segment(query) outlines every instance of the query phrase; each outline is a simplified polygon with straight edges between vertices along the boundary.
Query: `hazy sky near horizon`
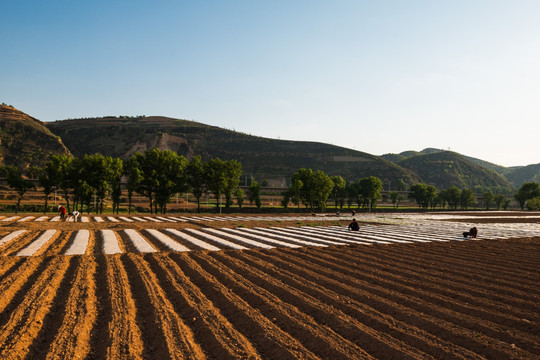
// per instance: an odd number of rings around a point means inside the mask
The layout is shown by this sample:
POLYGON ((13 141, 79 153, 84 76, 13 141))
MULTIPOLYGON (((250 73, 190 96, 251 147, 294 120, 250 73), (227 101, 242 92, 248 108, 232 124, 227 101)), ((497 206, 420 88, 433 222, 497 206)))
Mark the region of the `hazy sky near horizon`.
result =
POLYGON ((447 149, 505 166, 527 165, 540 162, 540 0, 378 1, 308 0, 286 1, 168 1, 110 0, 104 1, 34 0, 0 1, 0 34, 3 43, 0 59, 0 100, 44 121, 111 115, 159 115, 192 120, 264 137, 325 142, 378 155, 433 147, 447 149))

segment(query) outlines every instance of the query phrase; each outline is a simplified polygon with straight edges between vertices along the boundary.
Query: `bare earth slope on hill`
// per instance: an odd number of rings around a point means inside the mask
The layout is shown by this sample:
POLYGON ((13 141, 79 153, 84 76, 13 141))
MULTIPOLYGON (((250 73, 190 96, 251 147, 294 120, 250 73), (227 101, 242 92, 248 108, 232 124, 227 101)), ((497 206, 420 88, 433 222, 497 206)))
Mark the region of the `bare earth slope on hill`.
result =
MULTIPOLYGON (((102 359, 164 359, 169 358, 216 359, 540 359, 540 261, 540 237, 492 238, 463 241, 442 241, 446 234, 436 234, 431 241, 413 233, 394 234, 402 225, 363 225, 359 234, 372 243, 330 244, 331 239, 355 239, 343 227, 331 226, 303 228, 304 236, 286 225, 295 221, 281 222, 279 228, 261 227, 268 219, 252 222, 238 219, 216 223, 209 220, 172 222, 173 217, 135 222, 135 218, 93 219, 87 223, 36 222, 36 217, 13 216, 0 219, 0 359, 77 358, 102 359), (267 249, 247 245, 245 250, 223 249, 225 242, 213 242, 221 248, 214 251, 197 249, 187 240, 225 233, 233 224, 242 226, 237 233, 249 233, 252 244, 263 243, 263 236, 256 237, 256 231, 263 233, 266 241, 281 241, 283 245, 267 249), (189 247, 188 251, 171 251, 153 230, 189 247), (122 253, 107 256, 103 251, 112 240, 122 253), (297 241, 311 241, 315 244, 292 248, 287 237, 297 241), (65 255, 82 243, 82 255, 65 255), (38 243, 32 256, 17 256, 38 243)), ((521 217, 519 227, 537 226, 538 218, 521 217)), ((240 241, 228 235, 229 246, 240 246, 240 241)), ((505 232, 493 224, 490 234, 505 232)), ((488 233, 487 215, 480 226, 488 233)), ((457 228, 467 227, 462 223, 455 223, 457 228)))

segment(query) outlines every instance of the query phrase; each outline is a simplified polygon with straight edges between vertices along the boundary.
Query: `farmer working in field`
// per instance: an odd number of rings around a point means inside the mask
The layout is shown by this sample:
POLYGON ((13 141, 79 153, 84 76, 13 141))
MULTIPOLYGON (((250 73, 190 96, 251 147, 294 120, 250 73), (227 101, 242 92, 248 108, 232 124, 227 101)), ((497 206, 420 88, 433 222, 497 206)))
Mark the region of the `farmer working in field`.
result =
POLYGON ((355 218, 353 218, 352 222, 349 224, 348 229, 354 231, 359 231, 359 225, 355 218))
POLYGON ((58 211, 60 216, 60 220, 61 219, 63 220, 65 218, 66 210, 64 206, 60 205, 58 207, 58 211))
POLYGON ((476 238, 478 232, 476 227, 472 227, 468 232, 464 232, 463 235, 464 238, 476 238))

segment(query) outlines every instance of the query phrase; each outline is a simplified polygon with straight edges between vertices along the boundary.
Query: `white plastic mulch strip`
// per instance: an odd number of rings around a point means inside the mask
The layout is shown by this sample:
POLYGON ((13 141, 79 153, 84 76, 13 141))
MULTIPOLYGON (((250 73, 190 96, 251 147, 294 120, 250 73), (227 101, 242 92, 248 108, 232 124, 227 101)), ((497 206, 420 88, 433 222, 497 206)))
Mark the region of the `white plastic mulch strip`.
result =
POLYGON ((143 222, 147 222, 148 221, 139 217, 133 217, 131 218, 137 221, 143 222))
POLYGON ((37 218, 33 221, 36 222, 40 222, 44 221, 48 219, 48 216, 42 216, 37 218))
POLYGON ((25 222, 31 220, 35 218, 35 216, 27 216, 23 218, 22 218, 16 221, 19 222, 25 222))
POLYGON ((221 249, 196 238, 183 232, 181 232, 175 229, 165 229, 165 231, 174 235, 197 246, 206 250, 216 251, 220 251, 221 249))
POLYGON ((13 221, 20 218, 20 216, 12 216, 1 220, 0 221, 5 222, 9 221, 13 221))
POLYGON ((145 217, 143 218, 154 222, 162 222, 164 221, 151 217, 145 217))
POLYGON ((263 228, 253 228, 255 229, 247 228, 241 228, 240 230, 247 232, 253 233, 269 237, 274 238, 288 242, 290 242, 307 246, 320 246, 324 247, 328 245, 326 245, 309 241, 306 241, 298 239, 293 238, 290 236, 285 236, 277 234, 267 231, 267 229, 263 228))
POLYGON ((17 254, 17 256, 31 256, 33 255, 43 247, 54 235, 57 231, 58 230, 46 230, 45 232, 41 234, 38 238, 25 248, 20 251, 17 254))
POLYGON ((171 218, 168 218, 159 216, 155 218, 158 219, 170 222, 177 222, 177 221, 171 218))
POLYGON ((122 251, 119 246, 116 236, 112 230, 101 230, 101 232, 103 240, 103 252, 106 254, 113 254, 122 253, 122 251))
POLYGON ((185 219, 186 218, 174 217, 170 216, 169 218, 177 221, 184 222, 189 221, 185 219))
POLYGON ((82 216, 80 220, 80 222, 84 223, 88 223, 89 221, 89 217, 87 216, 82 216))
POLYGON ((90 233, 89 230, 79 230, 77 233, 73 242, 69 249, 66 251, 65 255, 84 255, 89 242, 89 237, 90 233))
POLYGON ((138 251, 142 253, 156 252, 156 251, 139 233, 132 229, 125 229, 124 232, 129 238, 138 251))
POLYGON ((218 236, 220 236, 228 238, 251 245, 256 247, 268 249, 274 248, 275 247, 264 243, 263 243, 244 237, 230 233, 228 233, 220 229, 209 228, 204 230, 207 232, 210 232, 218 236))
POLYGON ((256 239, 259 241, 267 242, 273 244, 280 246, 282 246, 292 248, 299 248, 302 246, 298 245, 289 243, 259 235, 252 233, 246 233, 236 229, 221 228, 225 231, 233 234, 237 234, 243 237, 247 237, 251 238, 256 239))
POLYGON ((127 222, 134 222, 134 220, 123 216, 119 217, 119 219, 120 219, 127 222))
POLYGON ((208 240, 216 242, 221 245, 235 249, 247 249, 247 248, 243 246, 229 241, 206 233, 199 230, 191 229, 185 229, 185 231, 203 238, 206 240, 208 240))
POLYGON ((0 240, 0 246, 6 243, 11 241, 27 231, 28 230, 17 230, 5 236, 1 239, 0 240))
POLYGON ((325 244, 336 245, 342 245, 343 243, 332 240, 322 239, 314 236, 310 234, 306 234, 305 232, 295 229, 283 228, 276 228, 272 227, 272 228, 265 229, 270 232, 286 236, 290 236, 296 239, 300 239, 305 240, 319 244, 321 243, 325 244))
POLYGON ((104 222, 103 218, 98 216, 96 216, 95 218, 94 216, 94 221, 97 222, 104 222))
POLYGON ((120 222, 119 220, 114 217, 110 216, 108 216, 107 219, 112 222, 120 222))
POLYGON ((56 222, 60 221, 60 216, 56 216, 52 218, 51 218, 50 222, 56 222))
POLYGON ((191 250, 184 246, 173 240, 173 239, 157 230, 153 229, 146 229, 147 232, 170 249, 174 251, 184 252, 185 251, 189 251, 191 250))

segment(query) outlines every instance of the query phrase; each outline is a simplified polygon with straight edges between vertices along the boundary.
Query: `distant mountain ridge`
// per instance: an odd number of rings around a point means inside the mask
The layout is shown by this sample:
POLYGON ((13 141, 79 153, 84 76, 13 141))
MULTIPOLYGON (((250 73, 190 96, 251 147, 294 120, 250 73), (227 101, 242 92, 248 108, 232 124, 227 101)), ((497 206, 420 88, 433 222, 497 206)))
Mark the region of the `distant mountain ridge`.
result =
MULTIPOLYGON (((483 168, 491 170, 502 176, 506 180, 514 187, 520 187, 525 182, 536 181, 540 181, 540 164, 534 164, 526 166, 505 167, 498 165, 480 159, 460 154, 459 155, 465 159, 483 168)), ((417 157, 423 155, 441 154, 449 152, 441 149, 431 148, 427 148, 421 151, 414 151, 410 150, 397 154, 388 153, 388 154, 381 155, 381 157, 394 162, 408 168, 411 168, 408 162, 403 162, 403 160, 417 157)), ((491 181, 498 181, 491 176, 491 181)), ((428 158, 419 158, 422 159, 432 161, 428 158)), ((477 174, 480 170, 476 170, 477 174)))
POLYGON ((193 155, 200 155, 206 160, 216 156, 226 160, 236 159, 241 162, 244 175, 254 178, 259 181, 266 179, 281 179, 283 184, 288 181, 294 172, 301 168, 321 169, 330 175, 339 175, 350 181, 363 177, 374 175, 395 183, 401 178, 408 183, 414 183, 421 180, 416 174, 394 163, 367 153, 323 143, 300 141, 278 140, 255 136, 187 120, 151 116, 134 118, 106 118, 65 120, 47 123, 48 128, 62 139, 76 156, 98 152, 107 155, 126 158, 136 151, 142 152, 153 147, 172 150, 190 159, 193 155))
POLYGON ((420 182, 434 185, 442 189, 452 185, 460 187, 497 189, 520 186, 524 181, 538 181, 540 177, 540 163, 522 167, 507 168, 453 152, 432 148, 428 148, 421 151, 405 151, 399 154, 387 154, 376 156, 363 152, 318 142, 279 140, 250 135, 192 121, 155 116, 145 117, 109 117, 62 120, 44 123, 12 107, 0 105, 0 164, 16 164, 24 167, 43 164, 50 154, 72 154, 78 156, 97 153, 126 159, 136 151, 141 152, 155 147, 175 151, 189 159, 195 155, 200 155, 206 160, 216 156, 226 160, 235 159, 242 162, 244 177, 252 177, 259 181, 269 180, 277 186, 286 184, 292 174, 300 168, 320 169, 331 175, 339 175, 352 182, 366 176, 376 176, 385 182, 385 189, 404 180, 409 185, 420 182))

